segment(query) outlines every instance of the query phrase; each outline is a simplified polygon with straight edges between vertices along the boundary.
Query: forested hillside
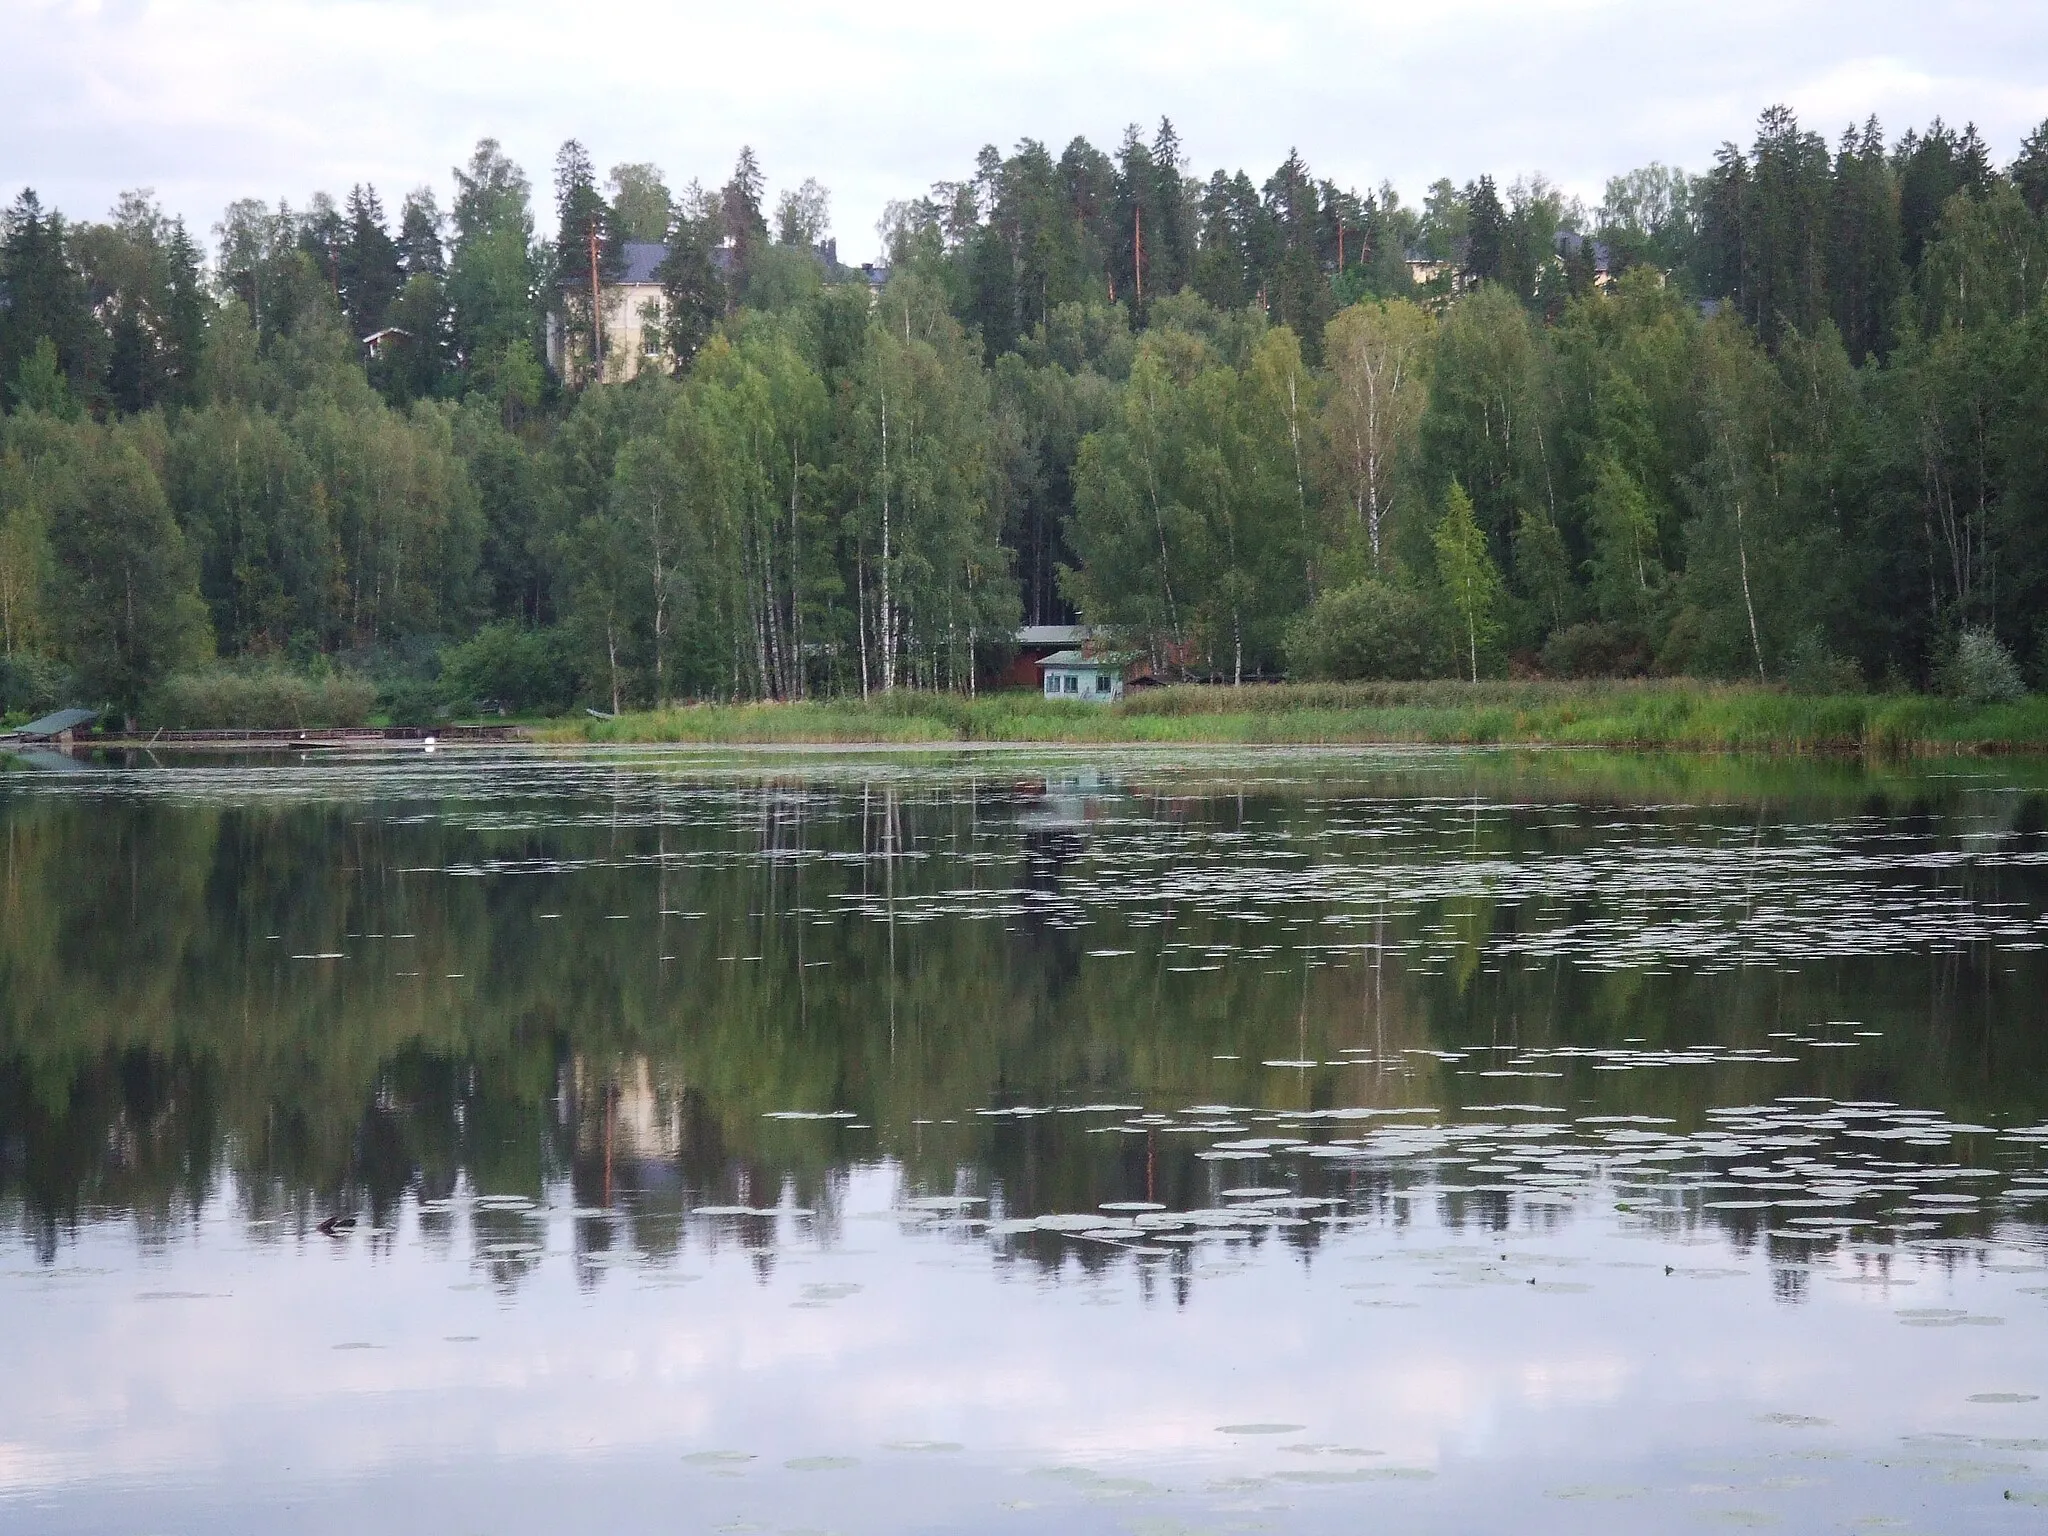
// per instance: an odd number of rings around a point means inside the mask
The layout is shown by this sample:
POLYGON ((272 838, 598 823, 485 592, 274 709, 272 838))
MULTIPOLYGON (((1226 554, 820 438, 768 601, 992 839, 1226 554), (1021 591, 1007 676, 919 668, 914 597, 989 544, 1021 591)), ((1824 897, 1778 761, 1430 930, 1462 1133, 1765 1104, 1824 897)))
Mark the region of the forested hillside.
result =
POLYGON ((1436 183, 1422 200, 1336 188, 1293 154, 1268 177, 1192 173, 1169 123, 1117 147, 985 149, 968 176, 887 211, 884 273, 828 260, 829 199, 813 181, 772 198, 750 152, 720 188, 671 190, 650 164, 597 172, 580 145, 563 146, 545 221, 527 175, 487 139, 438 194, 233 204, 204 241, 138 193, 98 223, 73 221, 24 190, 5 212, 0 255, 0 712, 79 701, 170 721, 222 677, 359 678, 399 718, 494 703, 535 711, 985 686, 1017 625, 1086 619, 1190 678, 1689 674, 1839 689, 1939 687, 1997 697, 2048 670, 2048 123, 2003 164, 1973 131, 1934 126, 1889 142, 1874 121, 1829 144, 1776 108, 1698 177, 1656 165, 1615 177, 1595 210, 1541 181, 1436 183), (595 384, 545 365, 549 313, 588 347, 591 284, 616 281, 629 241, 666 245, 652 351, 631 384, 595 384))

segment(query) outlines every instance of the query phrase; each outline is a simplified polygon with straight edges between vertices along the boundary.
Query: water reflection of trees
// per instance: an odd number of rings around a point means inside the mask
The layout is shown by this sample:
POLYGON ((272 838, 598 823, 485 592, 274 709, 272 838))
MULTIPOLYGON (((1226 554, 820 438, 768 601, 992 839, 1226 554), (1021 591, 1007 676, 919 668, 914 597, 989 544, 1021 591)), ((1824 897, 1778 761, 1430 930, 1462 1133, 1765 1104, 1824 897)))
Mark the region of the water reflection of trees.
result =
MULTIPOLYGON (((1356 1104, 1484 1104, 1499 1088, 1403 1050, 1479 1041, 1522 1046, 1757 1044, 1788 1022, 1857 1016, 1885 1040, 1788 1071, 1729 1065, 1704 1072, 1600 1074, 1570 1064, 1554 1092, 1577 1110, 1654 1113, 1691 1127, 1709 1101, 1796 1091, 1942 1105, 1970 1118, 2043 1113, 2039 973, 1979 950, 1697 978, 1489 964, 1489 942, 1558 915, 1469 898, 1353 917, 1345 957, 1178 975, 1158 963, 1160 939, 1236 949, 1274 936, 1207 908, 1077 913, 1062 889, 1093 857, 1104 805, 1159 831, 1310 835, 1353 803, 1319 782, 1210 796, 1167 783, 1106 796, 1102 786, 989 780, 949 786, 791 781, 726 786, 708 798, 627 774, 612 805, 503 807, 483 826, 452 824, 432 802, 184 805, 13 794, 0 804, 0 1191, 46 1258, 87 1219, 122 1211, 151 1242, 226 1188, 250 1218, 300 1232, 338 1208, 385 1228, 408 1195, 433 1203, 459 1188, 569 1197, 616 1216, 578 1225, 578 1244, 670 1256, 687 1236, 765 1246, 746 1218, 695 1218, 700 1205, 801 1205, 829 1231, 851 1166, 887 1154, 913 1188, 949 1192, 965 1179, 1015 1213, 1085 1210, 1121 1198, 1187 1208, 1214 1201, 1215 1171, 1188 1136, 1089 1135, 1054 1118, 981 1119, 973 1108, 1102 1100, 1306 1111, 1356 1104), (1441 974, 1416 974, 1398 948, 1426 931, 1452 937, 1441 974), (1370 1050, 1375 1065, 1288 1073, 1260 1065, 1268 1057, 1330 1060, 1346 1046, 1370 1050), (785 1109, 850 1109, 868 1127, 763 1118, 785 1109), (930 916, 962 889, 977 895, 975 919, 930 916), (1133 962, 1085 963, 1096 947, 1135 949, 1133 962)), ((1590 846, 1627 800, 1590 798, 1441 821, 1469 852, 1524 856, 1590 846)), ((2010 871, 1961 867, 1937 876, 1976 900, 2040 902, 2038 887, 2010 871)), ((1902 836, 1951 838, 1955 802, 1885 799, 1902 836)), ((1489 1231, 1517 1220, 1504 1196, 1445 1202, 1446 1223, 1489 1231)), ((2014 801, 1987 838, 2038 842, 2048 822, 2037 797, 2014 801)), ((1044 1265, 1114 1262, 1115 1251, 1033 1240, 1016 1250, 1044 1265)), ((1397 1222, 1406 1206, 1355 1167, 1342 1187, 1397 1222)), ((1662 824, 1726 825, 1726 806, 1657 812, 1662 824)), ((1420 857, 1427 837, 1344 857, 1420 857)), ((1733 1215, 1691 1213, 1748 1242, 1733 1215)), ((449 1240, 445 1215, 427 1211, 421 1233, 449 1240)), ((1258 1239, 1310 1246, 1314 1226, 1258 1239)), ((1741 808, 1768 832, 1774 810, 1762 801, 1741 808)))

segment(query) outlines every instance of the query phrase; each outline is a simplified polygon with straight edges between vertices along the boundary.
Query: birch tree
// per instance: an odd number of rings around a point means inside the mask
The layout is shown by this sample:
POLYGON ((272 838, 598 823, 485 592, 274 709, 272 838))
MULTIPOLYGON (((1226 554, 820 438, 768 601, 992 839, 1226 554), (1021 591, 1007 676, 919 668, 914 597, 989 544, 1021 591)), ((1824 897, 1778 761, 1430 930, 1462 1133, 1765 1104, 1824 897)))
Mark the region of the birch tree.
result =
POLYGON ((1405 456, 1413 452, 1428 393, 1428 364, 1435 323, 1430 314, 1406 299, 1358 303, 1336 315, 1325 332, 1325 352, 1331 379, 1322 422, 1337 480, 1352 518, 1351 539, 1362 538, 1373 572, 1384 571, 1386 562, 1384 530, 1397 505, 1397 474, 1405 456))
POLYGON ((1482 642, 1490 645, 1499 635, 1498 609, 1504 592, 1501 576, 1490 555, 1485 536, 1475 520, 1473 502, 1455 479, 1447 495, 1445 511, 1433 535, 1438 573, 1466 631, 1469 680, 1478 681, 1478 653, 1482 642))

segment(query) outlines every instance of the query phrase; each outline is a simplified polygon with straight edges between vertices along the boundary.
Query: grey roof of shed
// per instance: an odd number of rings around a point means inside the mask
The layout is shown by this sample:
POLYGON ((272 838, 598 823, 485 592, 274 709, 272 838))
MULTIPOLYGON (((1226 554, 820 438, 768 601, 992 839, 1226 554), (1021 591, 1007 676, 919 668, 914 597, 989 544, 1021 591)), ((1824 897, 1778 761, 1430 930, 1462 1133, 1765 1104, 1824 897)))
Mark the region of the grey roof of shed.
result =
POLYGON ((1121 670, 1139 658, 1137 653, 1090 653, 1080 650, 1063 650, 1039 659, 1036 664, 1042 668, 1064 668, 1106 670, 1121 670))
POLYGON ((99 712, 91 709, 73 708, 55 712, 23 725, 10 734, 26 738, 53 737, 67 730, 73 730, 97 719, 99 712))
POLYGON ((1019 646, 1047 645, 1069 647, 1084 643, 1093 637, 1094 631, 1090 625, 1028 625, 1019 628, 1014 639, 1019 646))

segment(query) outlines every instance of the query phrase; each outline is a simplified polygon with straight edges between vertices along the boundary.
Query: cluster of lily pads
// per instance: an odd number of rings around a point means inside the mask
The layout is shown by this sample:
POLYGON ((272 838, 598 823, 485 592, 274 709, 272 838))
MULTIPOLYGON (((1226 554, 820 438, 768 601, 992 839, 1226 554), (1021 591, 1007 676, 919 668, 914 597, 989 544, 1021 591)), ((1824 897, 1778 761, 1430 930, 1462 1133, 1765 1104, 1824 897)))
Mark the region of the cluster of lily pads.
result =
POLYGON ((1897 1104, 1790 1095, 1767 1102, 1708 1110, 1693 1130, 1650 1114, 1572 1114, 1542 1105, 1500 1104, 1447 1115, 1433 1109, 1356 1107, 1278 1111, 1207 1103, 1173 1113, 1135 1112, 1122 1105, 983 1109, 982 1117, 1024 1119, 1051 1114, 1091 1119, 1083 1133, 1194 1141, 1193 1155, 1213 1168, 1208 1201, 1178 1210, 1158 1201, 1110 1200, 1090 1209, 1025 1214, 1010 1209, 1001 1192, 923 1196, 906 1202, 905 1212, 1006 1243, 1041 1234, 1066 1242, 1111 1245, 1141 1258, 1162 1257, 1194 1244, 1296 1233, 1304 1238, 1368 1224, 1408 1224, 1418 1203, 1440 1208, 1448 1222, 1549 1224, 1579 1208, 1659 1230, 1718 1225, 1741 1238, 1808 1253, 1862 1240, 1907 1243, 1982 1231, 1987 1223, 2026 1221, 2048 1200, 2048 1170, 2038 1162, 2048 1125, 1999 1129, 1897 1104))

